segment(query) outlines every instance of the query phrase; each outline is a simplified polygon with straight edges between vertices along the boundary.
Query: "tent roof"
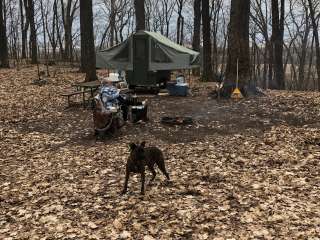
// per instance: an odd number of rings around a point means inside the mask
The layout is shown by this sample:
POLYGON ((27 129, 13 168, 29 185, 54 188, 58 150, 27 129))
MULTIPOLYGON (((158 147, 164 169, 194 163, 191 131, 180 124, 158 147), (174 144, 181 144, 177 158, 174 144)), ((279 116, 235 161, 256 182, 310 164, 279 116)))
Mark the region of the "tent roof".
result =
POLYGON ((199 53, 190 49, 180 45, 172 41, 164 36, 160 34, 155 32, 143 31, 143 32, 147 34, 158 41, 158 42, 162 43, 162 44, 174 49, 180 52, 189 54, 194 55, 200 54, 199 53))
MULTIPOLYGON (((160 34, 161 33, 146 31, 141 31, 137 33, 140 34, 144 33, 150 36, 154 39, 155 39, 162 44, 167 46, 180 52, 189 54, 194 55, 196 55, 200 53, 193 50, 178 44, 172 41, 166 37, 160 34)), ((100 52, 108 51, 112 49, 116 48, 126 42, 128 41, 126 39, 125 41, 121 43, 107 49, 100 50, 100 52)), ((129 39, 131 36, 128 38, 129 39)))

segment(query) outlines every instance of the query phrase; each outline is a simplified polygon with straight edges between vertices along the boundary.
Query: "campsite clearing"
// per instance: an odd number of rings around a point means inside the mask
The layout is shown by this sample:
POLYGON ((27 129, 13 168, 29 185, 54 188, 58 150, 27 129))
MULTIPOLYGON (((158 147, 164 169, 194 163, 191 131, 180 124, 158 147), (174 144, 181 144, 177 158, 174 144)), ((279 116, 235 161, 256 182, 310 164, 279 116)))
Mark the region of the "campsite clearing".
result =
POLYGON ((24 68, 18 72, 13 69, 0 71, 0 170, 0 238, 21 239, 25 238, 88 239, 171 239, 267 238, 290 239, 319 237, 320 201, 320 145, 320 93, 268 91, 267 96, 236 101, 214 100, 207 97, 210 87, 202 83, 192 84, 193 96, 184 98, 163 96, 150 98, 149 122, 124 126, 120 135, 102 142, 96 142, 93 135, 92 111, 78 107, 65 110, 65 101, 60 95, 65 88, 84 79, 84 75, 76 73, 76 69, 60 69, 54 78, 48 78, 48 84, 41 86, 32 85, 32 81, 36 75, 36 68, 24 68), (146 196, 142 200, 139 195, 140 177, 132 177, 129 186, 129 194, 120 196, 124 178, 124 165, 128 156, 128 143, 143 140, 164 150, 166 157, 166 165, 173 181, 168 185, 159 173, 153 185, 146 188, 146 196), (167 126, 160 123, 163 116, 191 116, 196 123, 191 126, 167 126))

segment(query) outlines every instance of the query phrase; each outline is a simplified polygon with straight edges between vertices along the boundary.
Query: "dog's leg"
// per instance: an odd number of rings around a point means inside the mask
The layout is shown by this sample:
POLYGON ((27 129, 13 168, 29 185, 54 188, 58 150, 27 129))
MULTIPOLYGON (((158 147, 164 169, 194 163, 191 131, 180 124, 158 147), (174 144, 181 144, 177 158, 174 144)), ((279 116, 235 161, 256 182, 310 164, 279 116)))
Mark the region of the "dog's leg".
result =
POLYGON ((144 191, 145 179, 145 172, 144 169, 141 173, 141 194, 144 195, 144 191))
POLYGON ((152 174, 153 175, 150 181, 151 184, 152 180, 153 182, 156 176, 156 171, 154 170, 154 166, 150 165, 148 165, 148 167, 152 174))
POLYGON ((130 174, 130 172, 127 166, 126 168, 126 173, 124 187, 122 193, 123 194, 125 194, 127 191, 128 182, 130 174))
POLYGON ((169 174, 167 172, 165 166, 163 158, 162 160, 158 161, 157 160, 157 164, 162 173, 166 176, 167 180, 170 180, 169 174))

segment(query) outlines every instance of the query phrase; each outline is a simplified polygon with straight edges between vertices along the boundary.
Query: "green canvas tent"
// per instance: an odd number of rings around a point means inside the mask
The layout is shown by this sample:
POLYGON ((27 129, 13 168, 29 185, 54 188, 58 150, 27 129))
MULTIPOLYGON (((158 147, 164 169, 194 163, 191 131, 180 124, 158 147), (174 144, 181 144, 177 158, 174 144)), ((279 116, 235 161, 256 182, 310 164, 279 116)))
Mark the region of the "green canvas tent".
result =
POLYGON ((190 69, 200 67, 200 60, 199 53, 175 43, 158 33, 145 31, 139 31, 128 38, 127 40, 120 44, 111 48, 97 52, 96 57, 96 64, 97 68, 103 68, 123 70, 127 71, 127 80, 130 85, 141 86, 147 86, 156 85, 168 78, 171 70, 190 69))
POLYGON ((148 54, 148 59, 149 71, 166 70, 172 70, 187 69, 199 67, 199 53, 183 46, 179 45, 158 33, 145 31, 140 31, 132 35, 124 42, 111 48, 97 52, 96 59, 96 64, 97 68, 105 68, 125 70, 133 70, 134 52, 134 46, 133 41, 138 42, 136 45, 137 48, 135 52, 137 54, 145 55, 146 51, 148 54), (146 45, 150 49, 143 49, 146 45), (149 41, 146 43, 142 41, 149 41))

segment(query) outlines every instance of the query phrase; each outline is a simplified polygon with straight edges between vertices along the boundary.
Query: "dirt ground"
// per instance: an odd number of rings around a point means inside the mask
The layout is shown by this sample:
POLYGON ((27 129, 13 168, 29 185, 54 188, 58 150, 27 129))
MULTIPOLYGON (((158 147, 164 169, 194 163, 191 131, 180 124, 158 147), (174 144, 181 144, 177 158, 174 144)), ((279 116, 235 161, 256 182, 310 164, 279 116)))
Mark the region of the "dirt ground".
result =
POLYGON ((127 124, 117 136, 103 141, 96 141, 93 135, 92 112, 79 106, 66 109, 66 100, 59 95, 77 81, 82 81, 84 76, 75 69, 62 68, 55 71, 55 77, 48 77, 48 85, 40 86, 32 84, 36 76, 36 68, 29 67, 21 70, 0 70, 0 239, 217 239, 320 239, 320 93, 268 91, 264 97, 249 98, 241 101, 217 100, 207 97, 212 87, 202 83, 194 84, 191 97, 150 96, 149 123, 127 124), (166 165, 172 181, 166 182, 160 171, 152 185, 147 186, 144 198, 139 195, 140 176, 133 176, 129 182, 128 195, 120 196, 124 178, 124 166, 129 153, 128 143, 146 141, 149 146, 157 146, 162 149, 166 157, 166 165), (190 116, 195 120, 192 126, 169 127, 161 124, 160 119, 165 116, 190 116))

